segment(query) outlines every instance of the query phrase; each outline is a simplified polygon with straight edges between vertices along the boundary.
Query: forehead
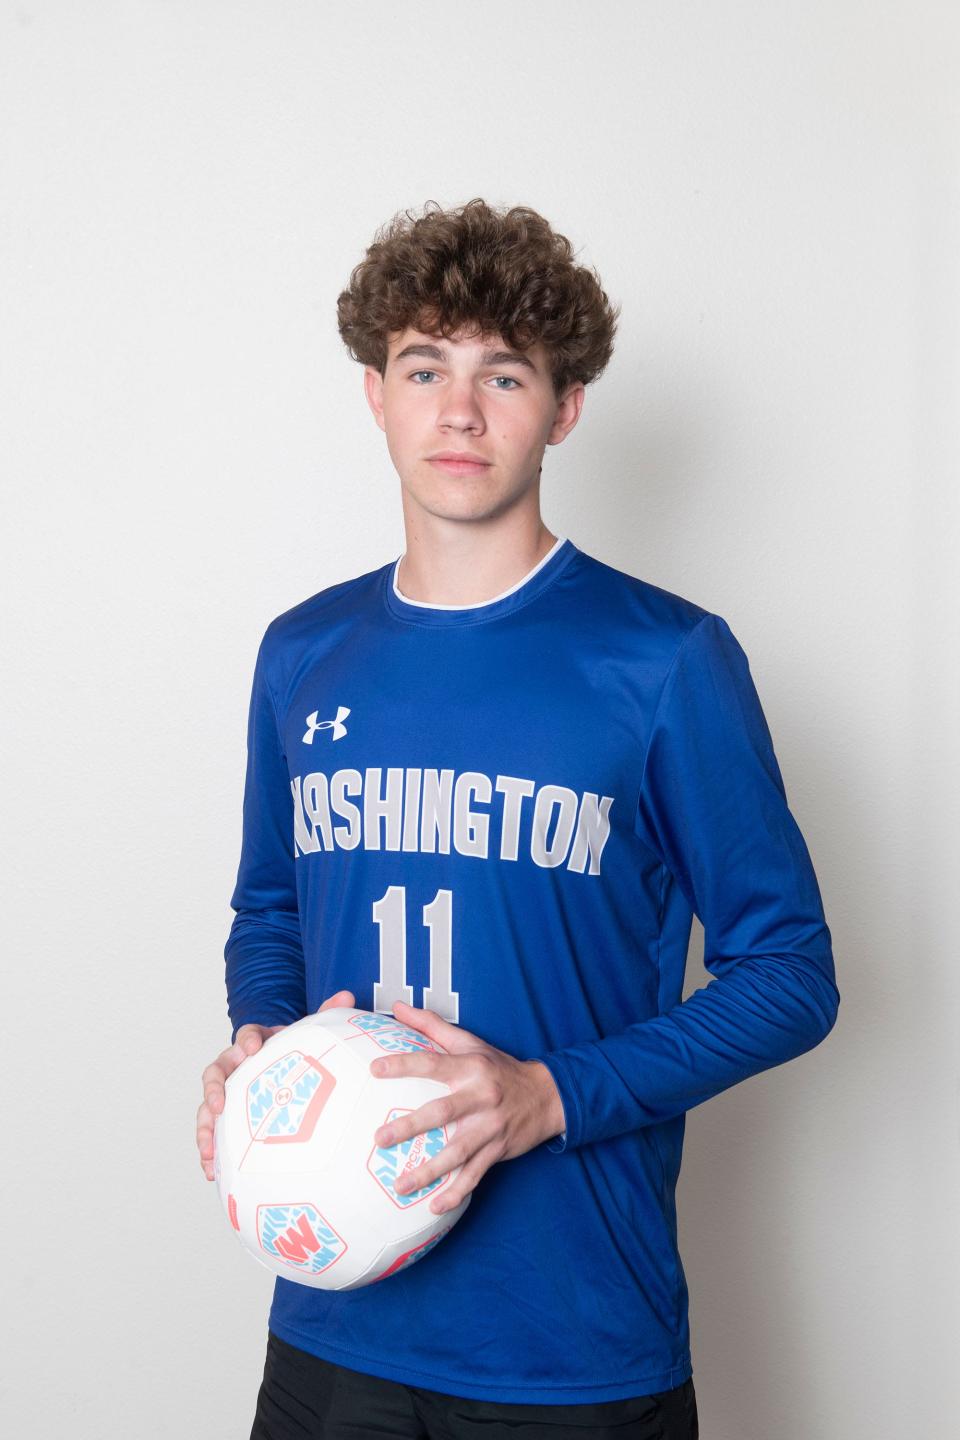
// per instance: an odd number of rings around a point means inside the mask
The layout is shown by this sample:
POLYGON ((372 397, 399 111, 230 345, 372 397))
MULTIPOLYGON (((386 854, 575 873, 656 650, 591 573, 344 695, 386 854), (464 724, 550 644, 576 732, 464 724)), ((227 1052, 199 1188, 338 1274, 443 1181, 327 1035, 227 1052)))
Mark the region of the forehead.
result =
POLYGON ((522 351, 510 346, 498 333, 477 334, 460 331, 452 339, 408 327, 401 332, 390 337, 388 349, 391 359, 395 361, 414 356, 431 359, 441 363, 458 357, 480 365, 516 364, 524 370, 540 372, 544 368, 545 350, 540 341, 522 351))

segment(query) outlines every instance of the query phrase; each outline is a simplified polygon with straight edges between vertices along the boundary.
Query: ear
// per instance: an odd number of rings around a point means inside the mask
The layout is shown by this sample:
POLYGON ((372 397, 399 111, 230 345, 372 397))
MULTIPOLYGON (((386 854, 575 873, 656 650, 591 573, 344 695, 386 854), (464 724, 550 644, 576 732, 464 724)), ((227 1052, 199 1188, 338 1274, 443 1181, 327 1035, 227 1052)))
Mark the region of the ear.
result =
POLYGON ((585 388, 582 382, 574 381, 566 390, 557 404, 557 410, 547 440, 547 444, 558 444, 562 442, 579 421, 585 397, 585 388))
POLYGON ((368 365, 364 367, 363 379, 365 395, 369 406, 379 427, 385 431, 385 424, 383 416, 383 378, 375 367, 368 365))

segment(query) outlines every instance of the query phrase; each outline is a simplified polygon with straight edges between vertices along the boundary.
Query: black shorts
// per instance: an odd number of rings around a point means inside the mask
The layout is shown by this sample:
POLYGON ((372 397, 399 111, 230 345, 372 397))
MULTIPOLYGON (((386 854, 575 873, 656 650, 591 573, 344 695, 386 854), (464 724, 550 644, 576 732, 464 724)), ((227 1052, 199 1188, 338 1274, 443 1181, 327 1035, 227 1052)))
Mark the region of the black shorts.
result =
POLYGON ((673 1389, 648 1395, 588 1404, 513 1404, 461 1398, 344 1368, 291 1345, 269 1331, 266 1358, 250 1440, 367 1440, 371 1437, 404 1437, 409 1440, 575 1440, 686 1440, 699 1440, 696 1398, 692 1377, 673 1389))

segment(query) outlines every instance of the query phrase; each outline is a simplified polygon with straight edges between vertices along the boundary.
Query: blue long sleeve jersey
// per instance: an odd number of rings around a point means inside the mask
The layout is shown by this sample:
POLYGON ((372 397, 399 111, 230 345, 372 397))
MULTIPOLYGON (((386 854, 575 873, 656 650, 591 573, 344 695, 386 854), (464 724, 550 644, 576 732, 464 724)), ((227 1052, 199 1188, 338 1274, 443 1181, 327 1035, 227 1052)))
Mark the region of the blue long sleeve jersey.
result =
POLYGON ((397 587, 398 561, 324 590, 271 621, 259 645, 250 704, 241 856, 225 953, 231 1024, 289 1024, 346 988, 363 1008, 390 1013, 397 998, 431 1009, 517 1058, 543 1061, 562 1098, 565 1132, 485 1172, 460 1223, 427 1257, 376 1285, 338 1294, 276 1278, 268 1328, 293 1345, 352 1369, 464 1397, 523 1403, 587 1404, 673 1388, 692 1374, 686 1282, 677 1244, 676 1197, 686 1111, 738 1082, 811 1049, 831 1030, 839 1006, 830 935, 808 850, 792 814, 746 655, 724 619, 686 599, 608 566, 562 538, 513 588, 485 603, 451 607, 410 600, 397 587), (709 982, 681 1001, 693 912, 702 920, 709 982))

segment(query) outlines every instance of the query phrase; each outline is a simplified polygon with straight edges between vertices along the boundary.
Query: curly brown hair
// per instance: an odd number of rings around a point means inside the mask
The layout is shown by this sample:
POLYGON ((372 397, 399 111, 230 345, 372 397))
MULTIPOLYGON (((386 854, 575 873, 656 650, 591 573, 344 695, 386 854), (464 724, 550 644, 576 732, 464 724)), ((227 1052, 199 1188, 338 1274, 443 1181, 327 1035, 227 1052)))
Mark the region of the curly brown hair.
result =
POLYGON ((595 270, 574 263, 572 245, 535 210, 521 206, 496 209, 477 196, 458 208, 443 210, 436 201, 427 201, 420 216, 403 210, 381 227, 337 300, 338 330, 353 359, 385 373, 389 338, 409 327, 448 339, 468 325, 483 337, 499 334, 511 348, 522 351, 540 340, 548 351, 554 391, 558 399, 573 380, 588 384, 599 377, 611 357, 620 305, 612 306, 595 270))

